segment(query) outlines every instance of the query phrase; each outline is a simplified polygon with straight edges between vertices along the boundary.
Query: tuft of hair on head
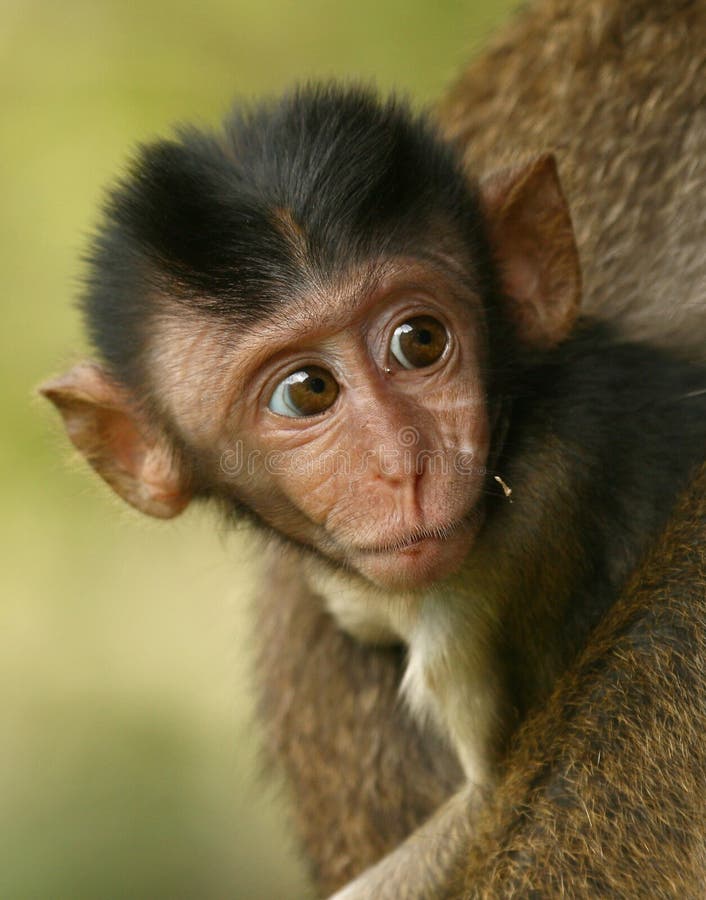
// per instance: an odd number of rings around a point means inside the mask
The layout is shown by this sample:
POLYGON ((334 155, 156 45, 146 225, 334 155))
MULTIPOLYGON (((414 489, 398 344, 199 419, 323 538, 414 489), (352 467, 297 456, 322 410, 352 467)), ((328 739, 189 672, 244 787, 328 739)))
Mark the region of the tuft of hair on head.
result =
MULTIPOLYGON (((149 318, 157 307, 177 316, 183 305, 225 318, 237 328, 247 328, 313 281, 325 281, 350 268, 398 254, 413 254, 428 244, 430 229, 458 234, 471 257, 487 258, 477 192, 467 179, 456 151, 438 137, 430 119, 397 97, 382 99, 366 86, 331 84, 298 86, 275 100, 235 107, 219 131, 182 127, 174 137, 141 146, 126 175, 108 192, 103 219, 89 254, 89 271, 82 306, 88 332, 100 357, 117 379, 136 390, 143 378, 141 361, 150 338, 149 318)), ((485 268, 469 265, 470 276, 476 275, 485 268)))

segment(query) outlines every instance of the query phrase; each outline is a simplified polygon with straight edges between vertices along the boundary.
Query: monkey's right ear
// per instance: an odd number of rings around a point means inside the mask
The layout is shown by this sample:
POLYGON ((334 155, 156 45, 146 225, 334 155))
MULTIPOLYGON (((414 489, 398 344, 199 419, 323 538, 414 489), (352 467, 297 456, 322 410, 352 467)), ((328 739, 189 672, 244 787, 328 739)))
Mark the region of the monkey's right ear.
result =
POLYGON ((79 364, 63 375, 40 386, 39 392, 53 403, 62 415, 68 435, 75 446, 102 478, 126 501, 146 514, 161 518, 170 518, 181 512, 191 499, 191 492, 166 439, 162 436, 155 437, 129 400, 127 392, 117 384, 97 365, 86 362, 79 364))
POLYGON ((524 165, 492 173, 480 183, 481 200, 489 227, 491 243, 499 267, 502 286, 517 335, 521 342, 531 347, 542 349, 557 345, 568 335, 578 314, 581 298, 581 270, 569 209, 561 188, 554 157, 550 154, 545 154, 524 165))

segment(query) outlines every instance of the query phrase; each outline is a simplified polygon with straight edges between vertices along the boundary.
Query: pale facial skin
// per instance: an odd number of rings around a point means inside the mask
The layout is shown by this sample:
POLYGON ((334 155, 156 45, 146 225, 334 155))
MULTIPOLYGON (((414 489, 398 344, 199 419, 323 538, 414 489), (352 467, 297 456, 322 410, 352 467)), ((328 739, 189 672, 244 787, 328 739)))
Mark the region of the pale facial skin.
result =
POLYGON ((321 285, 309 294, 290 300, 280 315, 235 337, 222 322, 203 327, 184 346, 185 322, 167 318, 159 324, 160 350, 153 353, 160 393, 169 398, 170 414, 190 445, 211 458, 212 476, 277 530, 349 566, 380 587, 402 589, 429 584, 458 569, 482 520, 482 493, 490 434, 482 374, 484 338, 481 305, 455 273, 440 264, 400 259, 334 285, 321 285), (209 396, 209 404, 194 402, 194 396, 209 396))

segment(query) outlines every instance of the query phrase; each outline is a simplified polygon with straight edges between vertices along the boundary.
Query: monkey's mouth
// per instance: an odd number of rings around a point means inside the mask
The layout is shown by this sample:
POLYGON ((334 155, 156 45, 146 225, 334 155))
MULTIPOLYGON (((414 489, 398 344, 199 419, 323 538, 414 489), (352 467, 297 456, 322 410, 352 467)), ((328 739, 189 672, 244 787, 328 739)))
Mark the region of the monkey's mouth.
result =
POLYGON ((381 555, 394 553, 413 552, 423 544, 442 542, 448 538, 464 525, 463 519, 455 522, 437 526, 417 529, 410 535, 388 542, 369 545, 359 545, 354 548, 357 552, 372 555, 381 555))
POLYGON ((481 520, 477 516, 475 521, 464 518, 447 524, 431 527, 420 527, 394 539, 354 547, 349 557, 351 567, 378 586, 395 591, 420 590, 443 579, 458 570, 469 551, 481 520))

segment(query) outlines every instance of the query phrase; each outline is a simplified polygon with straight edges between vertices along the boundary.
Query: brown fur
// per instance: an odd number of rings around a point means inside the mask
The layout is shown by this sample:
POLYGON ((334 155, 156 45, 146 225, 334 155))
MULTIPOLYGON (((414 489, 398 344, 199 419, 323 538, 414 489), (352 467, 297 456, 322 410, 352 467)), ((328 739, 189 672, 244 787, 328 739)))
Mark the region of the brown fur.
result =
POLYGON ((706 160, 706 4, 698 0, 541 0, 528 6, 469 67, 440 106, 439 117, 445 132, 463 145, 472 170, 489 170, 517 156, 554 150, 574 223, 584 277, 584 310, 622 320, 630 336, 649 337, 693 352, 703 360, 706 311, 704 259, 706 160))
POLYGON ((563 678, 547 705, 521 728, 506 764, 506 774, 483 820, 480 835, 473 845, 466 887, 458 894, 475 898, 508 897, 703 897, 706 879, 706 666, 706 469, 705 465, 675 512, 669 527, 622 597, 596 631, 588 647, 572 670, 563 678))
MULTIPOLYGON (((648 2, 644 0, 543 0, 529 7, 468 70, 440 108, 446 131, 464 143, 475 170, 548 150, 556 151, 578 234, 588 309, 621 321, 630 335, 654 337, 702 358, 706 320, 704 258, 706 159, 703 89, 706 78, 706 5, 700 2, 648 2)), ((696 883, 706 877, 706 860, 696 842, 704 840, 702 711, 706 687, 698 662, 704 643, 703 474, 650 562, 540 717, 529 722, 509 760, 506 777, 472 856, 473 868, 459 896, 700 896, 696 883)), ((329 892, 397 845, 446 798, 461 779, 455 763, 410 721, 396 699, 403 661, 397 651, 363 648, 338 632, 287 561, 273 576, 260 604, 262 708, 271 755, 282 763, 294 790, 293 816, 320 888, 329 892)))
POLYGON ((296 221, 291 210, 287 208, 280 207, 275 210, 274 219, 275 226, 287 241, 292 251, 294 259, 302 263, 306 263, 309 258, 309 248, 306 234, 302 228, 296 221))

